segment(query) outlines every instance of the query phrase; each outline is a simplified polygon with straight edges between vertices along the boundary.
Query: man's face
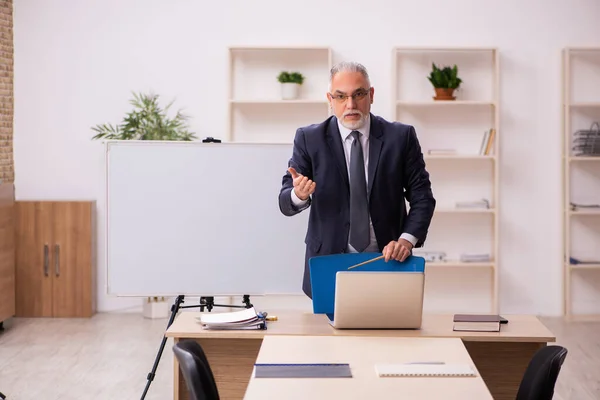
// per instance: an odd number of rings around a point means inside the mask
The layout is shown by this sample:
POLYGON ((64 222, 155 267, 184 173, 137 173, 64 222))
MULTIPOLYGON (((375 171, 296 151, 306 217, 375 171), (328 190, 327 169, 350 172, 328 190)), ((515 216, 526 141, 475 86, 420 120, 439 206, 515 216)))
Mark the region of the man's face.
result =
POLYGON ((331 91, 327 95, 331 107, 335 115, 340 121, 342 125, 351 130, 359 129, 364 125, 366 117, 369 113, 373 99, 374 89, 370 87, 366 78, 359 72, 347 72, 343 71, 336 74, 332 80, 331 85, 331 91))

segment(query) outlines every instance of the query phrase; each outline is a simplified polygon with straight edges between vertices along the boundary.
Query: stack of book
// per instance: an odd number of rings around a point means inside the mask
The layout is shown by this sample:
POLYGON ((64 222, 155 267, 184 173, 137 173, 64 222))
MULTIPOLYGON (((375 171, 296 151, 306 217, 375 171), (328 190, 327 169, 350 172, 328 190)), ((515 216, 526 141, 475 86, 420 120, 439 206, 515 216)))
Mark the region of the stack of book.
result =
POLYGON ((490 204, 489 200, 485 199, 480 199, 482 200, 470 201, 459 201, 455 203, 456 208, 461 209, 488 209, 490 208, 490 204))
POLYGON ((454 314, 454 324, 453 331, 468 331, 491 332, 499 332, 501 324, 502 318, 498 315, 470 314, 454 314))
POLYGON ((470 262, 490 262, 491 260, 491 255, 487 253, 464 253, 460 255, 460 261, 465 263, 470 262))
POLYGON ((206 313, 197 318, 203 329, 222 330, 238 330, 261 329, 266 329, 266 315, 262 313, 257 313, 253 307, 240 311, 221 313, 206 313))

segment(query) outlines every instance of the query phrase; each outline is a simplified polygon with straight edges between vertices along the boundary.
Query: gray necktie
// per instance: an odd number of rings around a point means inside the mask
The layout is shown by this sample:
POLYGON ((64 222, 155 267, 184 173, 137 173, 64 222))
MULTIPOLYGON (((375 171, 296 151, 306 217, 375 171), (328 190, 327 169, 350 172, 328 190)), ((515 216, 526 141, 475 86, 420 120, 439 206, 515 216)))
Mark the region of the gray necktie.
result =
POLYGON ((367 197, 367 190, 363 152, 361 143, 359 139, 360 132, 352 130, 351 134, 354 138, 351 149, 350 169, 350 244, 359 252, 364 251, 370 243, 369 220, 369 211, 367 197))

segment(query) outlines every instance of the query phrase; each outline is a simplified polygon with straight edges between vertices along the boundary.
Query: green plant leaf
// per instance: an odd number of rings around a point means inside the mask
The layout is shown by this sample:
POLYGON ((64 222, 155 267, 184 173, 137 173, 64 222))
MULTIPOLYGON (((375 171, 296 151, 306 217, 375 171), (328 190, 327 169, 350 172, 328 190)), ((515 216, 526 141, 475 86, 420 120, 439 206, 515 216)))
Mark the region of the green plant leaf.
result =
POLYGON ((458 76, 458 69, 457 65, 449 66, 444 66, 440 68, 434 63, 432 63, 432 69, 428 78, 433 87, 438 88, 451 88, 456 89, 460 87, 462 80, 458 76))
POLYGON ((164 109, 159 106, 159 95, 151 94, 133 93, 133 97, 130 102, 134 109, 126 113, 121 123, 116 126, 109 124, 99 124, 91 128, 97 134, 91 139, 144 140, 159 140, 190 141, 196 138, 195 133, 188 131, 187 120, 190 118, 184 114, 179 110, 173 118, 168 116, 168 112, 174 101, 169 102, 164 109))
POLYGON ((298 72, 294 72, 282 71, 278 76, 277 78, 280 83, 293 83, 302 84, 305 78, 302 74, 298 72))

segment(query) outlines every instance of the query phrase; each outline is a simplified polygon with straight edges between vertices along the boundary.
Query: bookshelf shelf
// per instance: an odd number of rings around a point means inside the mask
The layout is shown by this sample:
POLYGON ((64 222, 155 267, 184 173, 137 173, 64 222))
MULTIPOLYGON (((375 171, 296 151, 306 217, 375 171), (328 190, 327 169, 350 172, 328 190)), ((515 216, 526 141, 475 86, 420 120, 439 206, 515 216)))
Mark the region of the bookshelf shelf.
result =
POLYGON ((494 209, 490 209, 468 208, 458 208, 454 209, 450 208, 442 208, 440 209, 436 209, 435 213, 453 213, 476 214, 496 214, 496 211, 494 209))
POLYGON ((436 101, 433 100, 429 101, 397 101, 397 106, 408 107, 457 107, 474 106, 493 107, 497 106, 495 102, 482 101, 476 100, 464 100, 442 101, 436 101))
POLYGON ((286 104, 290 105, 305 104, 314 104, 327 105, 327 100, 316 100, 309 99, 291 100, 267 99, 253 99, 247 100, 239 99, 237 100, 230 100, 231 103, 243 105, 244 104, 262 104, 267 105, 272 104, 281 105, 286 104))
POLYGON ((578 211, 569 210, 569 214, 573 216, 600 216, 600 210, 576 210, 578 211))
POLYGON ((600 263, 596 264, 569 264, 570 269, 584 269, 582 270, 591 269, 600 269, 600 263))
MULTIPOLYGON (((485 307, 485 303, 475 304, 464 312, 498 312, 498 202, 499 170, 498 166, 499 148, 499 54, 495 48, 483 48, 397 47, 392 50, 392 114, 397 121, 409 124, 415 127, 436 194, 437 207, 423 251, 442 252, 448 254, 449 261, 426 263, 427 267, 440 271, 450 267, 460 267, 465 275, 479 269, 490 270, 489 307, 487 311, 477 307, 485 307), (457 65, 462 84, 455 94, 456 100, 434 100, 435 92, 428 78, 433 62, 439 67, 457 65), (457 202, 476 202, 486 198, 490 208, 454 208, 457 202), (487 255, 484 262, 461 262, 463 254, 487 255)), ((464 279, 481 288, 482 284, 474 277, 464 279)))
POLYGON ((600 162, 600 151, 593 148, 600 146, 600 94, 597 89, 600 85, 600 48, 571 48, 562 49, 563 132, 563 203, 564 243, 562 259, 564 275, 564 314, 568 317, 591 315, 600 316, 600 310, 597 306, 600 293, 600 247, 598 243, 600 237, 600 210, 589 206, 600 205, 600 162), (573 310, 576 296, 585 301, 580 303, 581 311, 573 310), (586 262, 576 264, 573 259, 586 262), (594 140, 593 136, 598 136, 599 140, 594 140))
POLYGON ((445 261, 443 262, 430 262, 426 263, 426 268, 446 268, 450 267, 469 268, 494 268, 495 264, 492 262, 487 262, 483 263, 479 262, 472 262, 450 261, 445 261))
POLYGON ((291 143, 297 128, 303 125, 307 125, 327 118, 330 114, 326 93, 330 69, 332 65, 332 53, 330 47, 293 46, 289 47, 273 46, 244 47, 238 46, 228 48, 229 64, 229 75, 227 137, 228 141, 291 143), (281 71, 298 72, 304 76, 304 80, 298 91, 297 97, 289 99, 283 96, 281 83, 277 79, 281 71))
POLYGON ((568 157, 569 161, 572 162, 582 161, 583 162, 591 162, 600 161, 600 157, 597 156, 593 157, 578 156, 576 157, 568 157))
POLYGON ((574 108, 600 108, 600 102, 574 102, 576 103, 571 103, 570 102, 569 107, 574 108))
POLYGON ((489 160, 494 161, 496 160, 496 156, 492 155, 483 155, 473 154, 475 155, 465 154, 450 155, 440 154, 424 154, 424 158, 427 162, 427 160, 450 160, 461 161, 468 160, 481 161, 485 161, 489 160))

